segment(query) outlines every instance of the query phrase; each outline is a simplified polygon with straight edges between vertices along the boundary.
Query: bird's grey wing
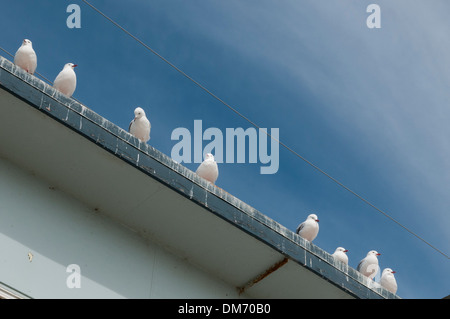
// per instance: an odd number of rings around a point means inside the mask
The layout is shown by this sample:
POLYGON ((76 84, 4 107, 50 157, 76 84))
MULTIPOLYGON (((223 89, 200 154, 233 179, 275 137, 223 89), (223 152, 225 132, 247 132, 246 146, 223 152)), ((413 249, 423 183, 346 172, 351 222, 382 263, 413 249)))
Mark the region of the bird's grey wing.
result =
POLYGON ((132 131, 131 130, 131 127, 134 121, 134 118, 130 123, 129 125, 128 132, 132 131))
POLYGON ((361 268, 364 261, 364 259, 362 259, 357 266, 357 270, 360 271, 361 268))
POLYGON ((304 228, 305 224, 303 221, 297 228, 296 232, 297 234, 304 228))

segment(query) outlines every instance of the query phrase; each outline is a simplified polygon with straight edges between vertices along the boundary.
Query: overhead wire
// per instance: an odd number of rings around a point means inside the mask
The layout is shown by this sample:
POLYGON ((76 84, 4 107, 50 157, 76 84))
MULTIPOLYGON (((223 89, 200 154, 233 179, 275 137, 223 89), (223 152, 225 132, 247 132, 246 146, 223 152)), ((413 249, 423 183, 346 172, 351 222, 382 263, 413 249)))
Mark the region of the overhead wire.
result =
POLYGON ((220 98, 208 89, 161 55, 141 40, 127 30, 111 18, 90 3, 86 0, 81 0, 99 14, 136 41, 167 64, 189 80, 212 97, 232 111, 256 128, 260 130, 291 153, 305 162, 319 172, 350 193, 386 217, 436 251, 448 259, 450 259, 450 257, 442 251, 420 236, 378 207, 354 191, 310 161, 301 155, 277 138, 274 137, 236 109, 220 98))
MULTIPOLYGON (((161 55, 145 43, 104 13, 98 9, 86 0, 81 0, 99 14, 136 41, 167 64, 189 80, 216 100, 225 106, 253 126, 261 131, 295 156, 299 158, 303 161, 341 187, 374 209, 424 243, 448 259, 450 259, 450 257, 442 251, 419 235, 388 214, 383 210, 379 208, 335 178, 313 163, 301 155, 293 149, 277 138, 276 138, 269 133, 236 109, 220 98, 208 89, 161 55)), ((51 84, 52 82, 37 72, 35 73, 51 84)), ((12 54, 0 47, 0 49, 12 57, 14 57, 12 54)))

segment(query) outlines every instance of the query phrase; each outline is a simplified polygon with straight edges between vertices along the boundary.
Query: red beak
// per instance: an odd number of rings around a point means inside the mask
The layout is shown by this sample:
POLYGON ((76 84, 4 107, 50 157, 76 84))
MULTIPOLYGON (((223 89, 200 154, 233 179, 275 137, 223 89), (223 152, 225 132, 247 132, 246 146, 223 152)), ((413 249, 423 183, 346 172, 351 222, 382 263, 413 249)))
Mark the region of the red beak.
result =
POLYGON ((345 251, 344 249, 344 252, 348 252, 347 248, 345 251))
POLYGON ((316 221, 317 222, 319 222, 318 218, 316 221))
POLYGON ((376 255, 378 256, 382 254, 378 253, 376 255))
POLYGON ((73 67, 77 67, 79 65, 75 64, 74 63, 73 67))
POLYGON ((392 271, 392 273, 396 273, 396 271, 392 271))

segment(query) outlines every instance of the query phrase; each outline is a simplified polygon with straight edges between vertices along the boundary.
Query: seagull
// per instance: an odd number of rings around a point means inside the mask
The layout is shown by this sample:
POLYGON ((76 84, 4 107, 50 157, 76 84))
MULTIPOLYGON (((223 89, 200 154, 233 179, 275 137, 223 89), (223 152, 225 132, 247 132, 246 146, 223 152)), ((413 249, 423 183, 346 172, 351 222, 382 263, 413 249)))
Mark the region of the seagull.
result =
POLYGON ((21 46, 20 46, 15 55, 14 59, 14 63, 18 66, 23 69, 30 74, 34 74, 35 71, 37 66, 37 57, 35 52, 32 46, 32 42, 28 39, 24 39, 21 46))
POLYGON ((316 214, 310 214, 304 222, 303 222, 297 227, 296 232, 298 234, 303 238, 311 242, 315 239, 318 234, 319 230, 318 218, 316 214))
POLYGON ((348 250, 342 247, 338 247, 332 255, 335 259, 340 261, 348 265, 348 257, 346 253, 348 250))
POLYGON ((389 268, 385 268, 382 273, 380 281, 380 285, 388 290, 394 294, 396 294, 397 290, 397 283, 395 278, 394 275, 396 272, 389 268))
POLYGON ((196 174, 205 179, 213 184, 215 184, 216 181, 218 177, 218 166, 215 160, 214 161, 214 157, 211 153, 207 153, 205 156, 205 160, 201 163, 196 171, 196 174))
POLYGON ((74 68, 78 66, 77 65, 72 63, 68 63, 66 64, 65 64, 63 69, 57 76, 54 81, 53 87, 61 92, 65 95, 69 97, 71 97, 75 91, 77 79, 76 81, 76 75, 74 71, 74 68))
POLYGON ((371 279, 373 279, 379 271, 378 260, 377 256, 381 254, 374 250, 370 250, 367 254, 365 258, 360 261, 357 267, 357 270, 363 274, 363 275, 368 277, 371 279))
POLYGON ((150 138, 151 123, 150 122, 147 118, 145 112, 142 108, 138 107, 134 110, 134 115, 135 115, 134 119, 130 122, 129 128, 129 132, 134 136, 143 142, 147 142, 150 138))

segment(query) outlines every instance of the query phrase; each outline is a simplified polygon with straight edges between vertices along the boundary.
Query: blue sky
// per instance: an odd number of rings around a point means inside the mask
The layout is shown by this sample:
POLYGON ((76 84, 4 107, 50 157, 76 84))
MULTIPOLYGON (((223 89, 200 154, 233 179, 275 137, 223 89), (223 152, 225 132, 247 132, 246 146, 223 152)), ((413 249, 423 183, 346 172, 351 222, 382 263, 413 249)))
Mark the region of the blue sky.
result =
MULTIPOLYGON (((448 1, 402 0, 391 1, 331 0, 191 0, 161 0, 143 1, 89 0, 97 7, 193 78, 261 127, 279 128, 280 138, 287 145, 447 254, 450 254, 450 198, 448 194, 450 182, 450 73, 448 1), (373 2, 381 7, 381 29, 368 29, 366 8, 373 2)), ((202 120, 203 128, 250 128, 250 124, 239 117, 80 1, 21 0, 5 3, 0 14, 1 47, 14 54, 24 37, 30 39, 38 56, 37 71, 53 81, 66 62, 75 62, 78 82, 74 97, 98 113, 126 130, 136 106, 144 108, 152 124, 151 145, 170 156, 172 147, 178 142, 170 139, 173 129, 183 127, 193 130, 194 120, 202 120), (81 29, 68 29, 66 7, 72 3, 79 4, 81 9, 81 29)), ((279 171, 272 175, 260 175, 260 164, 220 163, 217 185, 293 231, 312 212, 320 218, 320 232, 314 243, 331 254, 338 245, 348 248, 349 266, 355 267, 368 251, 374 249, 380 252, 380 267, 397 270, 398 294, 404 298, 441 298, 450 294, 449 260, 280 146, 279 171)), ((186 167, 195 170, 199 164, 187 163, 186 167)))

